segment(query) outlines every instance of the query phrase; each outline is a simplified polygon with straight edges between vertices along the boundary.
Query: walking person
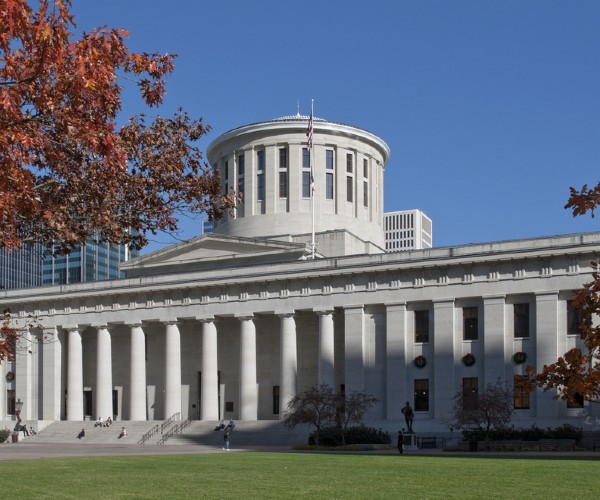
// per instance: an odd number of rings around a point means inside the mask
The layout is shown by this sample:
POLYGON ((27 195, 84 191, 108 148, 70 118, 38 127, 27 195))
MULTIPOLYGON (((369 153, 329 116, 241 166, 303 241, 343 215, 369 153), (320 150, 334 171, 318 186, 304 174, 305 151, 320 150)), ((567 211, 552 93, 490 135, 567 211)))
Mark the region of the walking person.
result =
POLYGON ((404 438, 402 431, 398 431, 398 439, 397 444, 398 450, 400 454, 403 454, 403 450, 404 438))
POLYGON ((224 431, 223 437, 224 439, 224 443, 223 450, 229 451, 230 447, 230 440, 229 442, 231 430, 229 426, 227 426, 224 431))

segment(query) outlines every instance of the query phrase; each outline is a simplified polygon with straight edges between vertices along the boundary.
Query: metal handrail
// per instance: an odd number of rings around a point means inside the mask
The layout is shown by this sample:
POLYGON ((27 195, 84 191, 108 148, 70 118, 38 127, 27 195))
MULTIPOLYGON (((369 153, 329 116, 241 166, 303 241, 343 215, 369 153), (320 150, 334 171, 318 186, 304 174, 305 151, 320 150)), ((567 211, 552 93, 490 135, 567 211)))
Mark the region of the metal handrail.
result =
POLYGON ((150 430, 146 432, 138 442, 139 445, 143 445, 152 437, 160 432, 162 434, 164 433, 164 429, 169 425, 175 420, 180 420, 180 412, 176 412, 167 419, 160 424, 157 424, 150 429, 150 430))
POLYGON ((191 424, 192 420, 187 418, 186 420, 172 427, 167 433, 163 434, 162 438, 158 441, 157 445, 164 445, 168 439, 172 437, 177 434, 181 434, 185 428, 186 428, 191 424))

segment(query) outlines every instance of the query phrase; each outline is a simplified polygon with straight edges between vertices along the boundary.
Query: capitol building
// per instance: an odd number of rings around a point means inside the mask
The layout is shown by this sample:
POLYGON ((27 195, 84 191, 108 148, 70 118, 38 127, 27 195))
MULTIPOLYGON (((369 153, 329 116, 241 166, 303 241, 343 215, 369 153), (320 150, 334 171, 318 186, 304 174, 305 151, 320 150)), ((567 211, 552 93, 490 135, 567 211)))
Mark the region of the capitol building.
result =
POLYGON ((414 428, 419 432, 448 432, 454 394, 462 391, 477 392, 501 379, 514 391, 514 425, 547 427, 568 423, 590 430, 600 430, 600 410, 584 401, 569 405, 549 392, 525 392, 521 381, 528 364, 539 370, 571 348, 582 347, 571 302, 574 290, 590 279, 591 262, 600 259, 600 232, 435 248, 414 245, 407 229, 395 236, 401 248, 386 248, 386 231, 397 234, 384 215, 384 171, 391 153, 384 140, 361 128, 314 118, 311 149, 307 142, 308 117, 298 115, 242 126, 218 136, 207 148, 208 162, 220 173, 224 190, 244 195, 238 208, 214 225, 214 231, 122 263, 123 279, 0 291, 0 307, 12 309, 23 332, 15 361, 0 364, 0 420, 10 420, 16 399, 23 401, 22 418, 29 421, 79 421, 112 415, 114 419, 137 421, 164 420, 179 412, 182 419, 281 420, 289 398, 315 384, 327 384, 341 392, 363 391, 378 399, 367 417, 367 423, 393 432, 405 423, 400 409, 409 401, 415 412, 414 428), (33 326, 27 319, 34 315, 42 326, 33 326))

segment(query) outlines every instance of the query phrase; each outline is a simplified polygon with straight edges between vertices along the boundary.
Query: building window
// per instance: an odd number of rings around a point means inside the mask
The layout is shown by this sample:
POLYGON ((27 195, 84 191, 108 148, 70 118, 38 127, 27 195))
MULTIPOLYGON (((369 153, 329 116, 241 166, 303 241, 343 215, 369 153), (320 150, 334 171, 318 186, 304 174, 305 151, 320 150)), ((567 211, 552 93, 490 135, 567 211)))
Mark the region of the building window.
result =
POLYGON ((273 406, 273 414, 275 415, 279 415, 280 411, 280 386, 273 386, 273 400, 272 398, 273 406))
POLYGON ((463 378, 462 393, 462 398, 463 410, 473 410, 477 409, 478 405, 478 377, 470 377, 468 378, 463 378))
POLYGON ((349 176, 347 176, 347 202, 353 203, 353 177, 349 176))
POLYGON ((244 154, 240 154, 238 157, 238 174, 239 176, 243 176, 244 175, 245 167, 245 158, 244 154))
POLYGON ((463 340, 478 340, 478 307, 464 307, 463 310, 463 340))
POLYGON ((223 176, 226 181, 228 178, 228 161, 224 161, 223 170, 223 176))
POLYGON ((414 338, 416 343, 427 343, 429 340, 429 310, 422 310, 420 311, 414 311, 414 325, 415 333, 414 338))
POLYGON ((414 379, 414 405, 415 411, 429 411, 429 379, 414 379))
POLYGON ((258 173, 257 176, 257 197, 258 201, 264 201, 265 199, 265 177, 264 173, 258 173))
POLYGON ((368 183, 369 182, 365 181, 363 183, 363 203, 365 207, 368 207, 369 194, 368 191, 368 183))
POLYGON ((279 168, 282 169, 287 169, 288 165, 288 156, 287 149, 285 148, 280 148, 279 151, 279 168))
POLYGON ((305 198, 310 198, 311 184, 310 180, 311 176, 310 175, 310 171, 303 171, 302 174, 302 196, 305 198))
POLYGON ((331 173, 327 173, 326 176, 326 198, 328 199, 332 199, 334 198, 333 179, 333 174, 331 173))
POLYGON ((567 408, 583 408, 584 404, 584 399, 582 395, 578 393, 576 393, 573 400, 567 400, 567 408))
POLYGON ((257 153, 257 170, 260 171, 264 171, 265 167, 265 151, 263 150, 258 150, 257 153))
POLYGON ((524 303, 522 304, 514 304, 514 338, 524 338, 529 337, 529 303, 524 303))
POLYGON ((349 153, 347 155, 347 172, 349 173, 353 173, 353 154, 349 153))
POLYGON ((526 377, 519 375, 514 375, 514 409, 529 409, 530 405, 530 392, 526 386, 526 377))
POLYGON ((369 175, 368 174, 368 161, 367 159, 363 159, 363 177, 366 179, 368 179, 369 175))
POLYGON ((245 190, 245 186, 244 179, 242 176, 238 181, 238 194, 242 195, 242 200, 243 202, 243 197, 245 190))
POLYGON ((326 150, 326 169, 329 170, 333 170, 334 166, 333 159, 333 150, 326 150))
POLYGON ((279 197, 281 198, 285 198, 288 196, 288 192, 287 173, 286 171, 280 171, 279 174, 279 197))
POLYGON ((306 169, 309 169, 310 167, 310 159, 309 152, 308 148, 303 148, 302 153, 303 154, 302 161, 302 167, 306 169))
POLYGON ((579 328, 582 323, 582 317, 580 309, 577 308, 573 300, 569 300, 567 303, 567 335, 583 335, 579 328))

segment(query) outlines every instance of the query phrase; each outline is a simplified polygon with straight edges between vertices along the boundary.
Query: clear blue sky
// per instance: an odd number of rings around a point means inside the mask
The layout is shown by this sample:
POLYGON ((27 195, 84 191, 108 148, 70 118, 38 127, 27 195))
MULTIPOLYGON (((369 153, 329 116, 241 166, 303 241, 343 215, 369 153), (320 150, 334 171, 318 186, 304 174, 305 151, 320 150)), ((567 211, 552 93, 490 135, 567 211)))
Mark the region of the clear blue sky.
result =
MULTIPOLYGON (((563 208, 571 185, 595 184, 600 178, 600 1, 511 0, 413 1, 305 0, 297 3, 278 0, 161 1, 157 0, 75 0, 74 11, 79 28, 86 30, 104 24, 129 30, 132 50, 178 53, 175 73, 168 81, 166 102, 160 113, 169 114, 181 106, 214 127, 202 147, 220 134, 237 126, 296 113, 298 100, 303 114, 308 114, 311 98, 315 98, 315 114, 325 119, 355 125, 375 133, 389 144, 392 154, 385 173, 385 211, 420 208, 434 220, 434 246, 441 246, 600 230, 600 219, 576 218, 563 208)), ((123 112, 132 113, 142 110, 140 100, 128 91, 123 112)), ((182 239, 200 234, 197 221, 183 221, 182 239)), ((170 241, 164 236, 151 245, 151 250, 170 241)))

